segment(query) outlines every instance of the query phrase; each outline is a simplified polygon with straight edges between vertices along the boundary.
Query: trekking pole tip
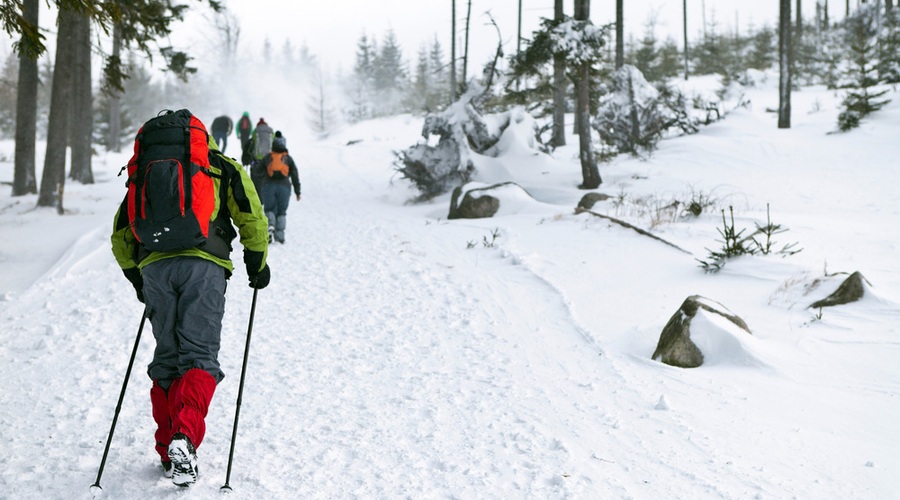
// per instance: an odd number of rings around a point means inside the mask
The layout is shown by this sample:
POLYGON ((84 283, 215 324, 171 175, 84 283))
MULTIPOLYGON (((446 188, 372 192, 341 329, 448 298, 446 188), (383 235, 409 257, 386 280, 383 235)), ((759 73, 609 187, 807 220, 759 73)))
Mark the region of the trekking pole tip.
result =
POLYGON ((104 494, 103 493, 102 487, 98 484, 93 484, 90 488, 91 497, 95 499, 100 497, 104 494))
POLYGON ((227 484, 226 484, 221 487, 220 488, 220 493, 227 494, 232 493, 233 491, 233 489, 227 484))

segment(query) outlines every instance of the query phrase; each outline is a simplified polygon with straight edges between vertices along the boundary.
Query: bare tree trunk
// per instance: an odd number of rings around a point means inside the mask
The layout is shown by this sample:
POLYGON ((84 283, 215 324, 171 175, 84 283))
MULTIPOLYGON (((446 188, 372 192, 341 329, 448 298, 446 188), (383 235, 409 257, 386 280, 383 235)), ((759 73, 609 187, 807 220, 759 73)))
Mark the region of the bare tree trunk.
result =
POLYGON ((796 0, 796 27, 795 25, 796 38, 795 43, 799 44, 802 36, 803 21, 802 20, 802 11, 801 7, 802 3, 801 0, 796 0))
MULTIPOLYGON (((565 73, 566 65, 565 56, 561 54, 554 55, 553 98, 554 107, 553 116, 553 125, 551 143, 555 148, 566 145, 565 128, 566 94, 567 81, 565 73)), ((563 0, 554 0, 554 18, 559 21, 564 17, 563 0)))
POLYGON ((617 0, 616 5, 616 53, 615 66, 617 70, 622 67, 624 63, 624 28, 623 24, 624 20, 623 15, 623 0, 617 0))
POLYGON ((779 67, 780 71, 779 86, 779 97, 778 128, 791 128, 791 84, 792 62, 791 23, 791 4, 790 0, 780 0, 779 37, 779 67))
MULTIPOLYGON (((522 0, 518 0, 518 14, 517 33, 516 54, 517 58, 521 53, 522 27, 522 0)), ((520 80, 521 79, 517 78, 515 84, 515 90, 518 92, 520 89, 520 80)))
MULTIPOLYGON (((19 69, 17 93, 14 172, 12 196, 18 196, 37 193, 36 176, 35 170, 37 101, 38 87, 39 81, 37 60, 29 57, 22 51, 19 56, 19 69)), ((22 13, 25 21, 37 26, 39 14, 39 0, 24 0, 22 13)))
POLYGON ((71 161, 70 178, 83 184, 93 184, 92 161, 93 99, 91 73, 90 19, 85 15, 79 15, 77 21, 73 60, 73 97, 70 109, 71 115, 69 130, 71 150, 71 161))
POLYGON ((687 0, 683 0, 683 27, 684 49, 684 79, 688 81, 689 73, 689 44, 688 39, 687 16, 687 0))
POLYGON ((468 4, 466 20, 465 33, 465 40, 463 61, 462 76, 463 85, 467 85, 467 67, 468 63, 469 43, 470 22, 471 14, 471 4, 472 0, 468 0, 468 4))
MULTIPOLYGON (((577 69, 578 76, 577 81, 577 102, 576 113, 578 117, 579 152, 582 169, 583 182, 579 188, 586 189, 596 189, 602 182, 593 152, 590 123, 590 91, 591 65, 583 62, 577 69)), ((590 20, 590 0, 575 0, 575 20, 586 21, 590 20)))
POLYGON ((42 207, 56 206, 59 213, 63 213, 63 203, 62 196, 65 180, 66 155, 67 151, 69 111, 72 99, 73 48, 75 44, 75 35, 77 31, 78 14, 65 8, 61 8, 58 15, 58 28, 56 54, 51 94, 46 153, 37 206, 42 207))
POLYGON ((456 0, 452 0, 451 40, 451 53, 450 76, 450 92, 451 102, 455 102, 457 98, 456 65, 456 0))

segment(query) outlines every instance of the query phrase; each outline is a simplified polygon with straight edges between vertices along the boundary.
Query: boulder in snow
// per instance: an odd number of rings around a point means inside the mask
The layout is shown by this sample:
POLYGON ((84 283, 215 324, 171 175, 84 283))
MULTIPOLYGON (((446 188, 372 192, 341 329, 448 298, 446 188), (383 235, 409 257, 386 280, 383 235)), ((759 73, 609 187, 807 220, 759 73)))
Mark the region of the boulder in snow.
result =
POLYGON ((451 197, 448 219, 472 218, 491 218, 500 210, 502 204, 508 207, 506 212, 515 212, 521 209, 522 205, 535 204, 533 198, 520 186, 512 182, 505 182, 491 185, 475 182, 471 182, 462 186, 455 188, 451 197))
POLYGON ((853 273, 845 280, 841 284, 834 292, 827 297, 811 304, 808 308, 818 308, 846 304, 860 300, 865 294, 866 285, 871 286, 867 279, 858 271, 853 273))
POLYGON ((590 210, 598 202, 607 200, 612 198, 608 195, 596 192, 590 192, 585 194, 578 203, 576 207, 586 210, 590 210))
POLYGON ((703 365, 705 358, 704 349, 708 350, 707 356, 713 351, 726 350, 731 352, 743 350, 739 340, 734 339, 735 328, 748 334, 752 333, 745 322, 722 305, 698 295, 694 295, 685 299, 678 311, 672 316, 662 331, 652 359, 661 361, 666 364, 684 368, 693 368, 703 365), (699 313, 711 321, 704 322, 701 335, 692 331, 692 322, 699 313), (716 324, 719 317, 727 320, 726 325, 716 324))

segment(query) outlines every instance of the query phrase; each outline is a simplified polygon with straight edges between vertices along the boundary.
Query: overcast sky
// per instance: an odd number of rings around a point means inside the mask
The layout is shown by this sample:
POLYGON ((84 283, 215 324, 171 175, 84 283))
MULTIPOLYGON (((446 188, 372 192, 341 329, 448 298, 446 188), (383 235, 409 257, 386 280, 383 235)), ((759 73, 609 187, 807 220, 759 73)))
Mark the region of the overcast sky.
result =
MULTIPOLYGON (((225 5, 238 17, 241 27, 241 46, 250 54, 260 54, 264 40, 268 37, 277 55, 288 39, 295 48, 305 44, 324 64, 327 71, 352 68, 357 42, 363 33, 381 41, 389 28, 394 30, 406 59, 413 63, 422 44, 431 46, 436 35, 444 50, 445 58, 449 58, 452 0, 345 0, 329 1, 293 0, 225 0, 225 5)), ((778 3, 774 0, 687 0, 689 37, 694 40, 701 31, 704 17, 708 23, 715 21, 721 30, 729 32, 737 25, 744 33, 750 26, 775 25, 778 14, 778 3)), ((498 41, 497 31, 490 23, 486 12, 491 12, 499 27, 506 56, 515 52, 518 20, 518 0, 472 0, 470 35, 470 61, 478 69, 494 55, 498 41)), ((626 0, 624 13, 626 35, 640 36, 652 15, 657 21, 657 34, 662 38, 672 36, 680 46, 682 41, 682 0, 626 0)), ((187 22, 177 25, 171 41, 176 47, 189 49, 211 33, 196 23, 205 23, 203 15, 209 16, 208 9, 200 8, 201 0, 189 0, 192 10, 187 22)), ((539 27, 541 17, 553 17, 552 0, 522 0, 522 36, 526 38, 539 27)), ((591 0, 591 10, 593 23, 604 24, 615 21, 615 0, 591 0)), ((40 25, 47 31, 49 54, 55 53, 55 16, 42 1, 40 25)), ((456 0, 458 56, 462 58, 467 0, 456 0)), ((832 19, 844 18, 845 2, 831 0, 829 9, 832 19)), ((804 17, 809 18, 814 15, 816 0, 801 0, 804 17)), ((10 53, 12 40, 3 32, 3 55, 10 53)), ((572 0, 565 0, 566 14, 572 14, 572 0)), ((859 0, 851 0, 851 5, 858 5, 859 0)))
MULTIPOLYGON (((275 48, 280 48, 288 37, 296 47, 304 43, 333 70, 341 66, 348 70, 352 65, 358 39, 364 33, 381 40, 389 27, 395 31, 406 58, 413 61, 421 44, 431 44, 436 34, 448 58, 450 51, 452 0, 343 0, 339 1, 277 0, 228 0, 226 4, 241 20, 243 44, 261 44, 267 35, 275 48)), ((499 26, 506 54, 515 52, 518 17, 518 0, 472 0, 470 47, 471 59, 479 67, 494 54, 499 39, 485 12, 490 11, 499 26)), ((751 25, 774 24, 778 15, 778 3, 773 0, 687 0, 689 37, 694 39, 701 30, 704 11, 708 23, 714 19, 722 29, 730 31, 737 23, 743 32, 751 25)), ((671 34, 681 45, 682 33, 682 0, 626 0, 624 13, 626 34, 641 35, 651 14, 657 16, 658 34, 662 37, 671 34)), ((553 16, 553 0, 522 0, 522 36, 527 37, 539 26, 540 18, 553 16)), ((591 0, 592 19, 597 25, 615 21, 615 0, 591 0)), ((458 44, 458 54, 462 53, 467 0, 456 0, 458 44)), ((844 16, 844 2, 831 0, 830 14, 834 19, 844 16)), ((801 0, 804 17, 811 17, 815 9, 815 0, 801 0)), ((565 0, 566 14, 572 14, 572 0, 565 0)))

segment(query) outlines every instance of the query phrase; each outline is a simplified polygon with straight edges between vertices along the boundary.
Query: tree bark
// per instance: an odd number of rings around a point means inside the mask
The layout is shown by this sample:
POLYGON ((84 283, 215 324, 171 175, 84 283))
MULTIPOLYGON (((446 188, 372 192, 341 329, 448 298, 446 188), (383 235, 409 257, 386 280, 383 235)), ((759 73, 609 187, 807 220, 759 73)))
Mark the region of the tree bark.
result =
POLYGON ((616 53, 615 66, 617 70, 622 67, 624 63, 624 28, 623 24, 624 20, 623 13, 623 0, 617 0, 616 7, 616 53))
POLYGON ((66 155, 67 151, 69 110, 72 98, 73 49, 77 30, 78 14, 65 8, 61 8, 58 17, 58 27, 56 57, 51 93, 46 153, 37 206, 42 207, 56 206, 59 213, 63 213, 63 203, 62 196, 65 180, 66 155))
POLYGON ((791 20, 791 4, 790 0, 780 0, 779 35, 779 66, 780 70, 779 85, 779 97, 778 128, 791 128, 791 87, 792 65, 791 20))
POLYGON ((91 71, 91 64, 90 19, 84 15, 79 15, 77 21, 73 60, 73 90, 69 130, 71 150, 71 159, 70 178, 83 184, 93 184, 92 161, 93 99, 91 71))
MULTIPOLYGON (((19 59, 19 69, 17 93, 14 168, 14 175, 12 196, 18 196, 37 193, 35 165, 36 137, 37 99, 39 81, 37 60, 20 52, 19 59)), ((24 0, 22 13, 25 20, 34 25, 38 25, 39 9, 39 0, 24 0)))
MULTIPOLYGON (((577 104, 576 111, 578 118, 579 152, 583 178, 582 189, 596 189, 602 182, 593 152, 590 123, 590 89, 591 67, 590 63, 581 63, 577 69, 578 76, 577 81, 577 104)), ((590 0, 575 0, 575 20, 588 21, 590 17, 590 0)))
MULTIPOLYGON (((553 125, 551 142, 555 148, 566 145, 565 126, 566 96, 567 81, 565 73, 566 67, 565 55, 560 54, 554 55, 553 96, 553 125)), ((564 17, 563 0, 554 0, 554 18, 558 21, 564 17)))

